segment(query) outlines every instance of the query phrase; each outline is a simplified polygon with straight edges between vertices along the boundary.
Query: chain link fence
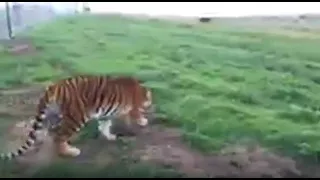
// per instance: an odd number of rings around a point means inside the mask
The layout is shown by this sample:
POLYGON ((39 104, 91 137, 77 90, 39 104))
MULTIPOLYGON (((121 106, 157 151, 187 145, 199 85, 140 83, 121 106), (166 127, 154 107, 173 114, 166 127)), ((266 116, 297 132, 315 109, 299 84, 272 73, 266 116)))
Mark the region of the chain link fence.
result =
POLYGON ((0 6, 0 39, 11 39, 9 34, 11 30, 13 35, 14 36, 20 32, 29 30, 36 25, 42 22, 48 21, 53 19, 59 16, 63 16, 73 14, 77 12, 78 6, 78 2, 66 2, 62 3, 56 2, 8 2, 9 3, 2 2, 0 6))

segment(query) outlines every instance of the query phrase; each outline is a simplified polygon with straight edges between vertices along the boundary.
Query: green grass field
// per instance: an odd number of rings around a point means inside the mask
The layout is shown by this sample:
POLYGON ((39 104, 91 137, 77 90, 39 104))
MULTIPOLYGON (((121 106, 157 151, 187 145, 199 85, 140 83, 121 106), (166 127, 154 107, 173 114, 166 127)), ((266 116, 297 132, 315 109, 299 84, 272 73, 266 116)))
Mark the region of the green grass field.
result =
POLYGON ((186 143, 205 152, 214 152, 229 144, 240 143, 248 144, 257 143, 272 150, 290 155, 316 160, 320 149, 320 98, 319 94, 320 90, 320 36, 312 32, 300 32, 308 35, 298 36, 299 32, 277 33, 271 33, 253 29, 249 30, 230 28, 212 23, 187 26, 176 22, 168 22, 157 20, 133 19, 117 16, 82 16, 74 18, 63 19, 47 24, 40 25, 31 32, 32 41, 38 50, 36 54, 18 57, 6 54, 1 54, 0 69, 0 87, 7 88, 22 84, 49 81, 74 74, 85 73, 110 73, 134 75, 146 81, 147 85, 153 89, 158 112, 164 115, 169 119, 166 125, 178 127, 183 130, 186 143))

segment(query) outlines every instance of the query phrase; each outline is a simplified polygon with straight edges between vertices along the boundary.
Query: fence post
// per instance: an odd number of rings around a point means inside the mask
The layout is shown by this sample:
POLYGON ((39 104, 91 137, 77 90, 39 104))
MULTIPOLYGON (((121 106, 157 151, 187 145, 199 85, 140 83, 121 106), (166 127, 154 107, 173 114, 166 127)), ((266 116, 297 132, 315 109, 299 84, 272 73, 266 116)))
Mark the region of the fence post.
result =
POLYGON ((10 11, 9 2, 5 2, 6 14, 7 25, 9 38, 12 39, 14 38, 12 28, 11 16, 10 11))

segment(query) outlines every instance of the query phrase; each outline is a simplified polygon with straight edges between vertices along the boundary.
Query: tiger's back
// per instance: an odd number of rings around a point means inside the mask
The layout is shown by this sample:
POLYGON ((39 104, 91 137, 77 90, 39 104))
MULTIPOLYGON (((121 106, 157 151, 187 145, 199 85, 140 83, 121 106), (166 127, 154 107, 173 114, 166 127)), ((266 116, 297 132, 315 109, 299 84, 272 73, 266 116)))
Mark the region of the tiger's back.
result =
POLYGON ((23 154, 34 143, 37 137, 35 132, 45 127, 52 133, 59 155, 74 156, 80 155, 80 149, 72 146, 68 143, 69 139, 76 133, 82 129, 90 120, 94 119, 98 120, 99 124, 98 129, 107 140, 114 140, 118 137, 110 131, 114 117, 120 117, 127 121, 133 121, 142 126, 147 126, 148 120, 143 116, 151 106, 152 102, 151 91, 140 84, 138 80, 132 77, 124 76, 115 77, 111 76, 82 75, 68 78, 61 80, 54 84, 48 86, 42 98, 40 98, 35 119, 33 126, 33 130, 29 132, 29 138, 26 142, 17 152, 8 154, 7 157, 11 158, 23 154))

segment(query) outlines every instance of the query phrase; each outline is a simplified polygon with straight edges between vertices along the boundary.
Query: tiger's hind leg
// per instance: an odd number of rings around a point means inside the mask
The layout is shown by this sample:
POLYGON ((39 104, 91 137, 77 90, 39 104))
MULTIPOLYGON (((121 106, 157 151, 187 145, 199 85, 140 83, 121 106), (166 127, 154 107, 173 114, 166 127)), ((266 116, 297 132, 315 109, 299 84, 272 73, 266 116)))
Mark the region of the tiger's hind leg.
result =
POLYGON ((98 120, 98 129, 104 137, 108 140, 113 141, 117 139, 117 135, 112 133, 111 134, 112 120, 110 119, 106 119, 108 120, 98 120))
POLYGON ((70 145, 67 141, 63 142, 59 142, 60 141, 56 142, 56 143, 58 150, 58 154, 64 156, 75 157, 80 155, 81 151, 81 150, 75 147, 70 145))

